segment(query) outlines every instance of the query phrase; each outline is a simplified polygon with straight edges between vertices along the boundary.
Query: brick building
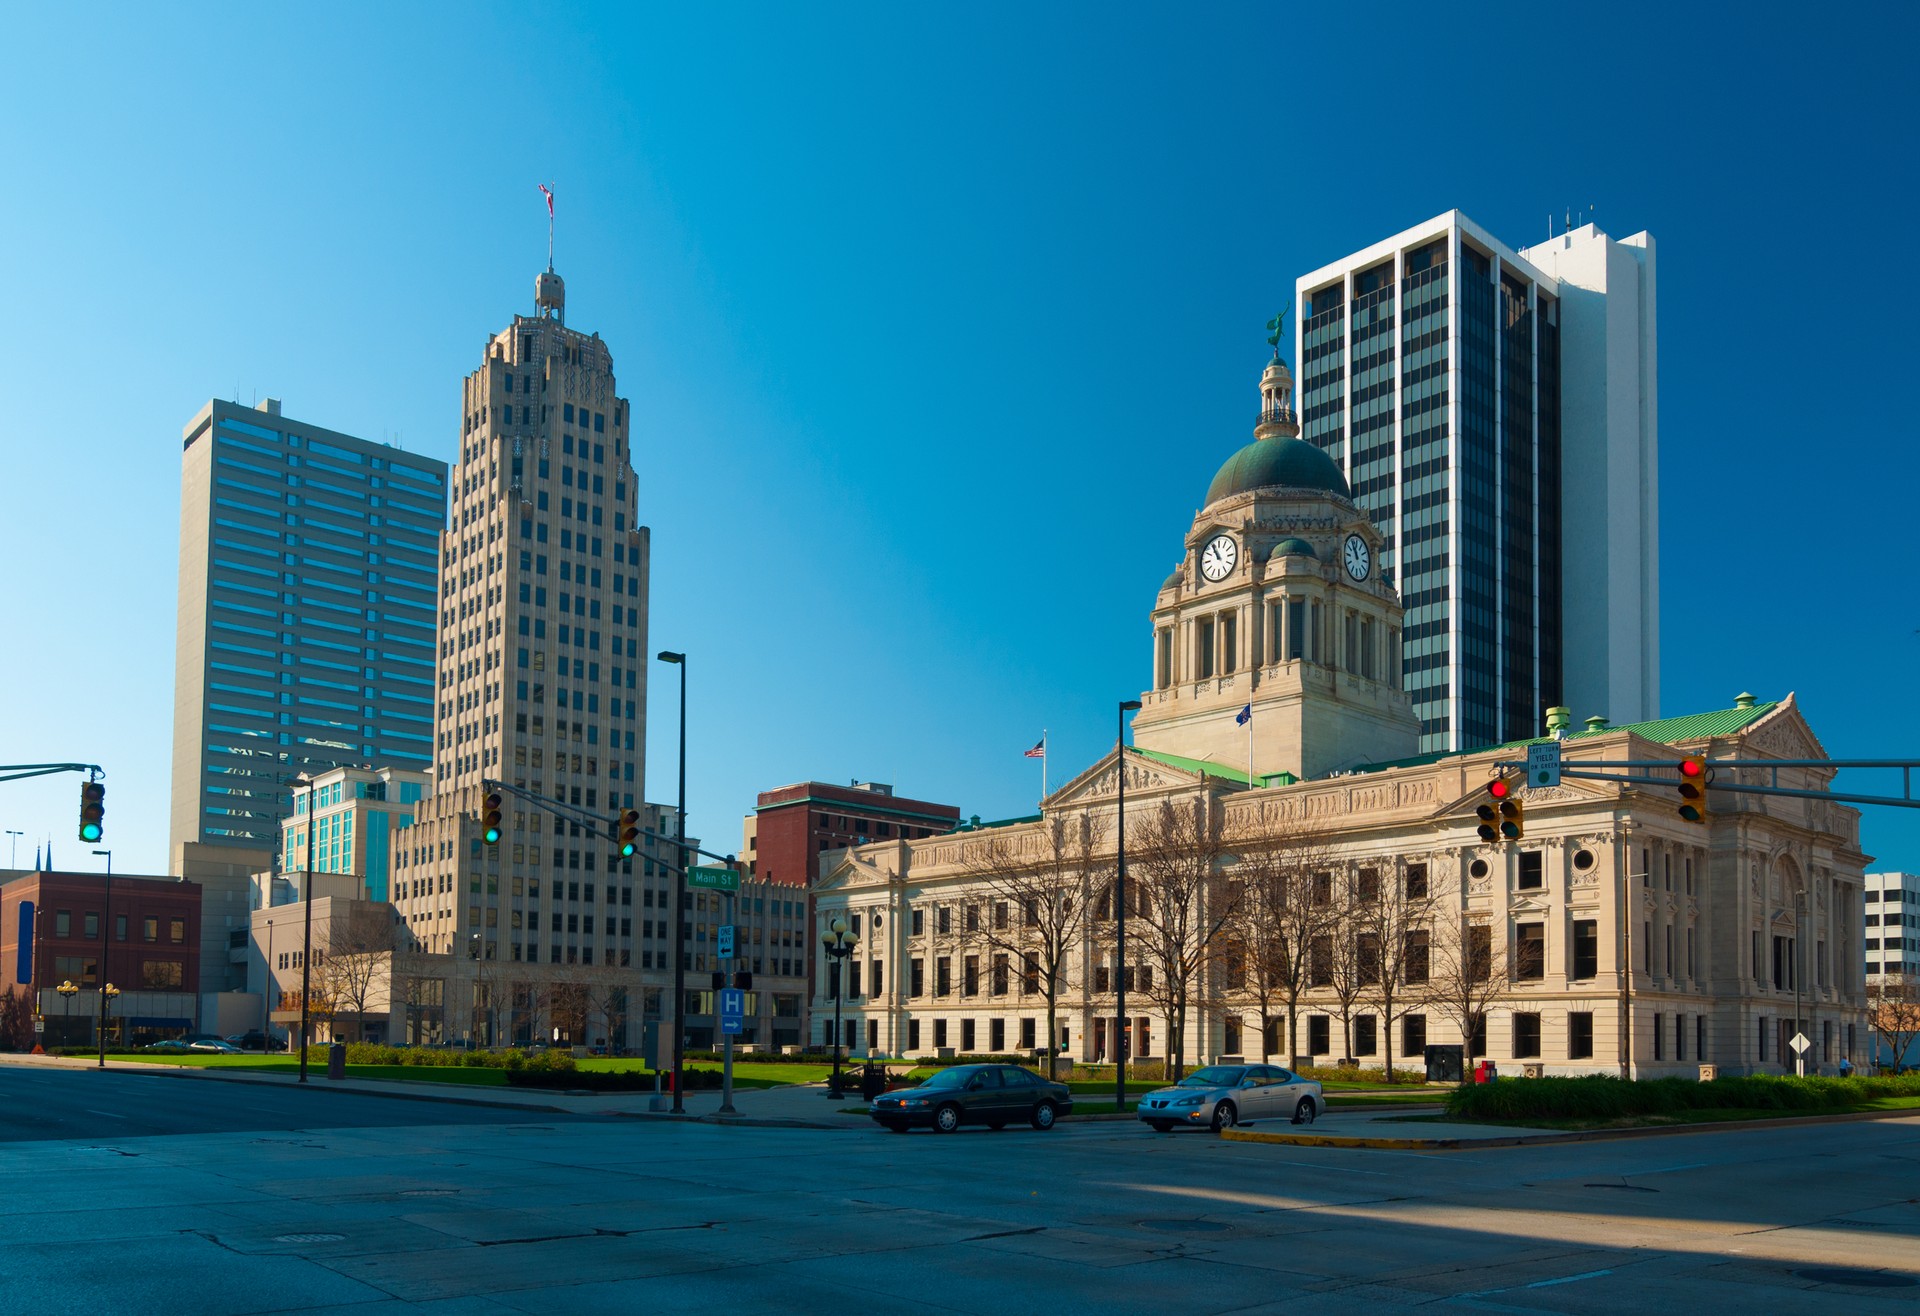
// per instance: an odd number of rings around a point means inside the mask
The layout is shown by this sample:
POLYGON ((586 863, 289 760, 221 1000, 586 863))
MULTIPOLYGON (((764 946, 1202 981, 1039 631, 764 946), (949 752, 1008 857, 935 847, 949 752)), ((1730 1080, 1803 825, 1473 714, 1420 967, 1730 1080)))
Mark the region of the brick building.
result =
POLYGON ((958 807, 895 796, 890 785, 857 782, 844 787, 813 781, 781 787, 759 794, 755 811, 745 817, 741 858, 748 876, 773 884, 810 888, 820 873, 820 856, 830 851, 882 840, 923 838, 950 831, 961 822, 958 807))
MULTIPOLYGON (((201 952, 201 887, 176 878, 30 871, 9 875, 0 888, 0 985, 8 996, 23 995, 46 1021, 44 1045, 84 1045, 95 1041, 102 982, 119 989, 109 1006, 108 1041, 137 1043, 190 1031, 195 1027, 201 952), (68 981, 80 990, 65 998, 55 989, 68 981)), ((32 1046, 31 1037, 3 1039, 32 1046)))

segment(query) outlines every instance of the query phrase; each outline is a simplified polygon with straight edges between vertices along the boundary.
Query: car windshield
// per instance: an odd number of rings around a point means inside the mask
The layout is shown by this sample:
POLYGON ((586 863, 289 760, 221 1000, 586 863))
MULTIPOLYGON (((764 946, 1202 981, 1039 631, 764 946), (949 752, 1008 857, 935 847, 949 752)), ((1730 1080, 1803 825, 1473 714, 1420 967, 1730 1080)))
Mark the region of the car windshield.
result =
POLYGON ((926 1080, 921 1086, 929 1088, 947 1088, 962 1087, 974 1071, 961 1068, 949 1068, 938 1072, 926 1080))
POLYGON ((1246 1071, 1236 1067, 1211 1066, 1193 1071, 1178 1082, 1178 1086, 1211 1088, 1231 1086, 1238 1083, 1246 1071))

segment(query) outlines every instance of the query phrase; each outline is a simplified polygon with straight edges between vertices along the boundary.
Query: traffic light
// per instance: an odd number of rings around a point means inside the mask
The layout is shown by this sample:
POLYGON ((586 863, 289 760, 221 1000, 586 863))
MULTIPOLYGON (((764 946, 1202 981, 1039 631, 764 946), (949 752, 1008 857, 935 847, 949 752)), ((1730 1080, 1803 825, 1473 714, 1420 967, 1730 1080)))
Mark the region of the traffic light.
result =
POLYGON ((78 833, 79 839, 86 842, 97 842, 103 838, 104 801, 104 783, 89 780, 81 785, 78 833))
POLYGON ((725 989, 727 985, 726 974, 719 970, 713 970, 711 976, 712 989, 717 992, 725 989))
POLYGON ((1479 820, 1478 835, 1483 842, 1490 843, 1519 840, 1524 836, 1524 809, 1513 778, 1499 777, 1490 781, 1486 786, 1487 799, 1477 807, 1476 814, 1479 820))
POLYGON ((488 844, 496 844, 500 841, 502 833, 502 796, 498 789, 487 791, 483 803, 483 839, 488 844))
POLYGON ((631 858, 636 852, 640 837, 640 816, 637 810, 629 808, 621 812, 618 825, 619 853, 621 858, 631 858))
POLYGON ((736 971, 733 975, 733 986, 737 989, 744 990, 752 990, 752 973, 747 971, 736 971))
POLYGON ((1696 824, 1705 824, 1708 818, 1707 798, 1708 772, 1705 757, 1698 755, 1686 755, 1677 766, 1679 777, 1678 789, 1681 799, 1678 814, 1681 819, 1696 824))

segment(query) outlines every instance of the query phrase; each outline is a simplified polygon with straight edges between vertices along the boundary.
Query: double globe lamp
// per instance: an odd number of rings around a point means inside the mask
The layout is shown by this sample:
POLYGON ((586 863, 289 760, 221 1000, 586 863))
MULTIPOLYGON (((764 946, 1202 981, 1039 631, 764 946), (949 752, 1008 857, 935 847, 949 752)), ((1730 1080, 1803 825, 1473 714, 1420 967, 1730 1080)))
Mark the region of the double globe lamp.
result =
POLYGON ((837 1100, 842 1094, 841 1064, 842 1042, 841 1002, 844 991, 845 962, 852 953, 859 936, 849 930, 849 926, 844 917, 836 915, 819 936, 827 955, 833 960, 835 969, 835 1022, 831 1043, 833 1051, 833 1069, 829 1082, 828 1096, 837 1100))

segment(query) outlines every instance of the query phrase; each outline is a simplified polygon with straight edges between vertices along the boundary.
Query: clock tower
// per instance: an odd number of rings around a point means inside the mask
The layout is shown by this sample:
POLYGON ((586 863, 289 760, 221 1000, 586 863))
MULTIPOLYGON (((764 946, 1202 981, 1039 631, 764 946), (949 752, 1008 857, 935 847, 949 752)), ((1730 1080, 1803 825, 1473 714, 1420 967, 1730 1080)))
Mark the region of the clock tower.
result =
POLYGON ((1262 404, 1253 442, 1232 455, 1215 475, 1187 534, 1181 560, 1161 588, 1153 610, 1153 683, 1133 721, 1134 743, 1140 748, 1243 768, 1250 762, 1255 779, 1280 772, 1307 779, 1418 753, 1419 725, 1402 685, 1402 607, 1396 591, 1378 571, 1382 536, 1358 506, 1337 464, 1322 450, 1299 439, 1289 370, 1277 353, 1261 377, 1262 404))

